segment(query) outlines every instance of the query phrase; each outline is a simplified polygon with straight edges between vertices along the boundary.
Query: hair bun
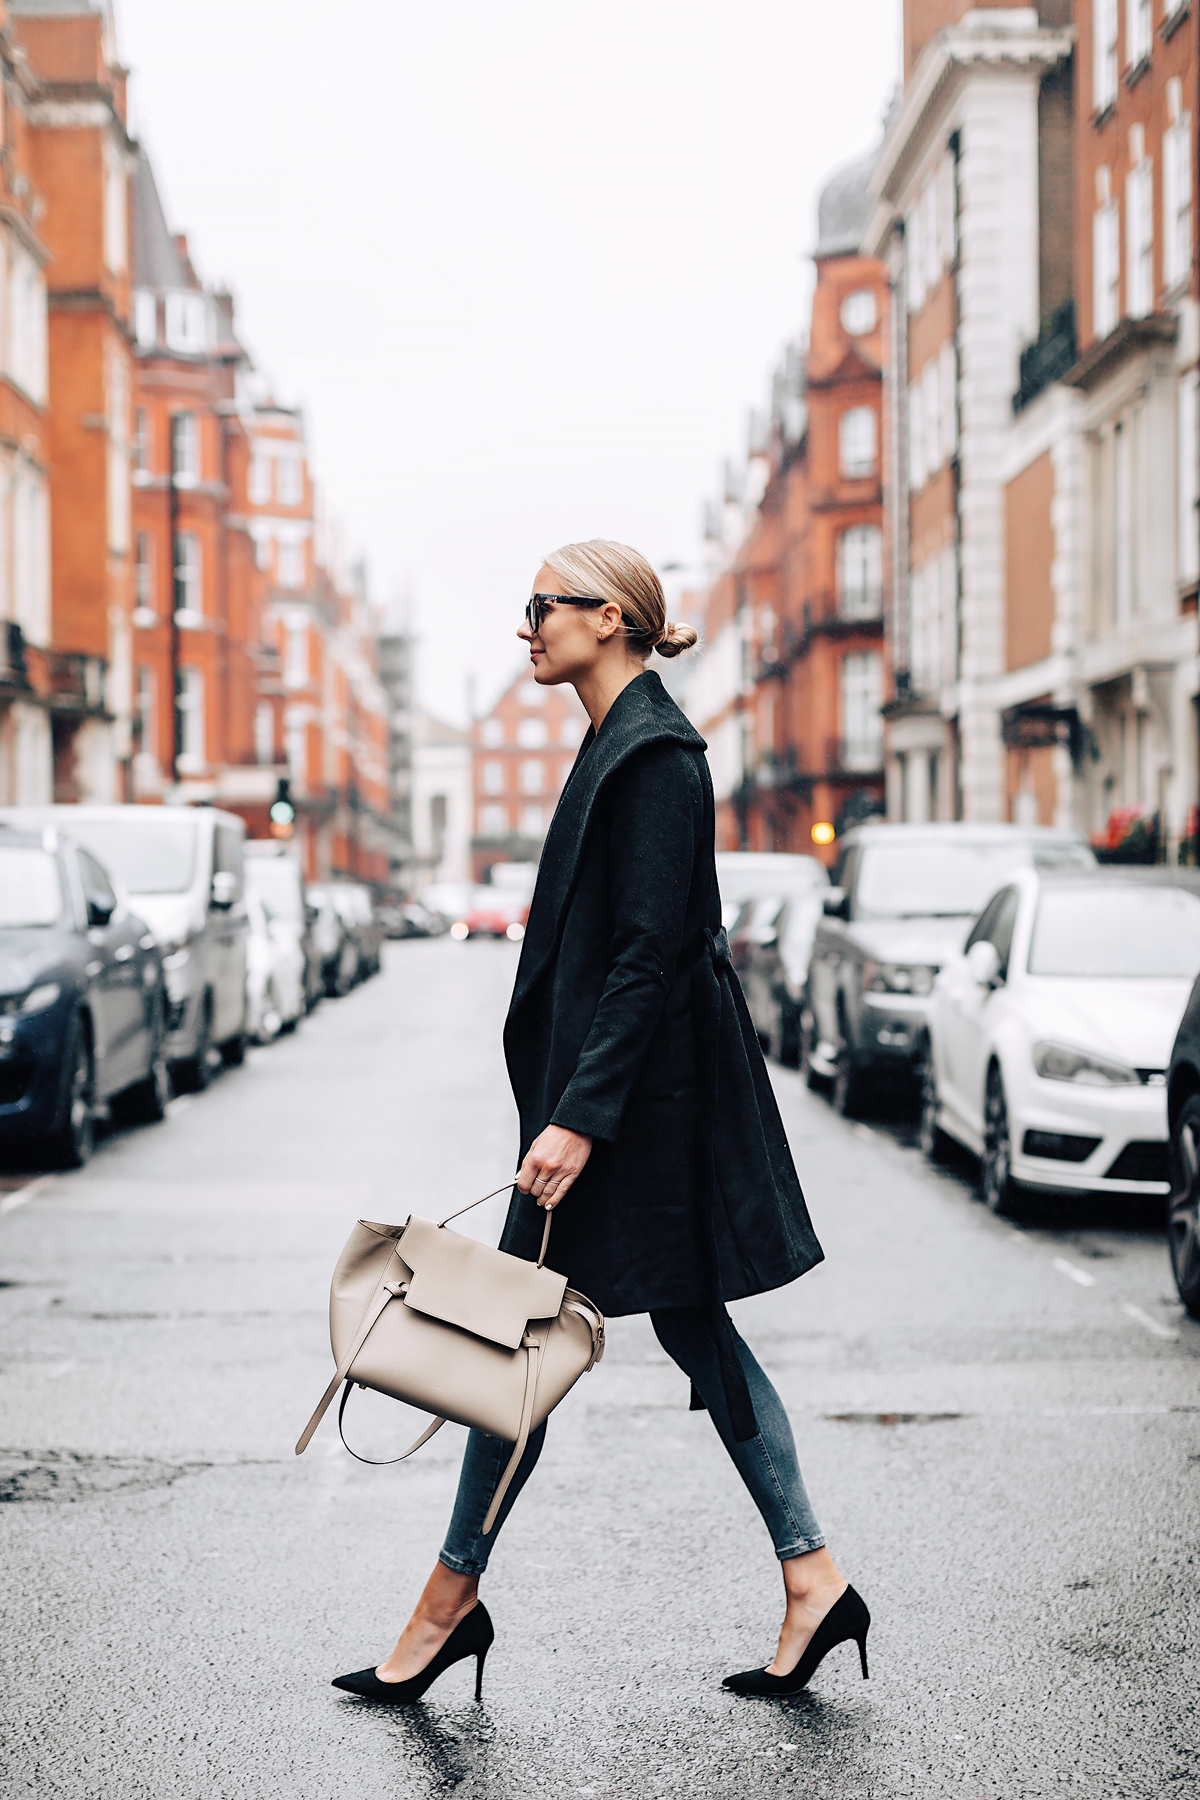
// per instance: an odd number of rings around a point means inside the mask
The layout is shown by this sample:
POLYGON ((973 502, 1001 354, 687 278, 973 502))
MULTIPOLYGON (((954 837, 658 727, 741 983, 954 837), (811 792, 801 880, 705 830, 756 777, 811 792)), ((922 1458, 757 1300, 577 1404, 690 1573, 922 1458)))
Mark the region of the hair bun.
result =
POLYGON ((664 634, 655 647, 659 654, 668 658, 672 658, 695 645, 698 640, 698 634, 693 628, 685 624, 675 623, 668 620, 665 624, 664 634))

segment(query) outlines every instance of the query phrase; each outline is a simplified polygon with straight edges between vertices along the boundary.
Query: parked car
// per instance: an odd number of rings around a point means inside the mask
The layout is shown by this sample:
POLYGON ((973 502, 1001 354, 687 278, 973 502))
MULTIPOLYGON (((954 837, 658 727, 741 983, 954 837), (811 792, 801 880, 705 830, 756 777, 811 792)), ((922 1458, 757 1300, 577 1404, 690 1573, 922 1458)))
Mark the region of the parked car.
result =
POLYGON ((1167 1103, 1171 1151, 1171 1188, 1167 1205, 1167 1235, 1172 1270, 1180 1298, 1191 1316, 1200 1320, 1200 978, 1192 988, 1171 1052, 1168 1074, 1167 1103))
POLYGON ((147 924, 133 913, 117 884, 91 852, 54 829, 0 824, 0 1154, 62 1166, 79 1166, 90 1155, 96 1113, 107 1104, 124 1122, 153 1122, 163 1117, 169 1091, 165 1053, 166 1018, 162 955, 147 924))
POLYGON ((303 957, 305 1010, 312 1010, 323 992, 322 973, 313 935, 315 909, 310 905, 299 858, 284 842, 269 840, 249 840, 244 847, 247 900, 253 894, 260 898, 279 934, 292 935, 303 957))
POLYGON ((1020 870, 991 898, 968 937, 962 955, 948 963, 935 984, 925 1041, 921 1137, 926 1154, 937 1156, 943 1132, 980 1156, 984 1199, 1000 1214, 1017 1208, 1022 1188, 1166 1196, 1168 1189, 1167 1082, 1172 1043, 1200 962, 1200 873, 1183 869, 1111 867, 1091 870, 1020 870))
POLYGON ((799 884, 746 902, 730 935, 733 964, 738 972, 752 1020, 765 1051, 792 1067, 799 1061, 801 1020, 813 942, 822 914, 822 898, 829 886, 825 868, 813 858, 785 859, 808 866, 799 871, 799 884))
POLYGON ((1095 857, 1082 835, 1048 828, 945 823, 924 825, 869 824, 852 830, 843 841, 815 939, 801 1027, 801 1062, 810 1085, 823 1078, 832 1081, 834 1104, 843 1114, 858 1109, 872 1081, 883 1076, 911 1081, 925 1041, 927 1016, 934 979, 947 958, 959 952, 971 922, 1005 876, 1021 866, 1094 868, 1095 857))
POLYGON ((443 929, 448 930, 453 923, 462 919, 469 908, 474 884, 467 882, 443 882, 428 885, 418 896, 419 901, 429 912, 438 916, 443 922, 443 929))
POLYGON ((243 821, 236 815, 208 807, 58 805, 0 809, 0 818, 24 826, 54 825, 73 836, 108 868, 127 893, 132 909, 147 922, 162 951, 169 1005, 166 1053, 177 1087, 204 1088, 221 1060, 230 1065, 242 1062, 246 1039, 246 915, 243 900, 243 821))
POLYGON ((812 856, 790 853, 756 852, 718 852, 715 859, 722 906, 722 922, 728 932, 735 925, 749 900, 828 885, 829 877, 824 865, 812 856))
POLYGON ((305 1010, 305 956, 293 923, 274 916, 268 903, 258 891, 249 891, 245 897, 249 929, 247 948, 247 1032, 256 1043, 269 1043, 283 1031, 293 1029, 305 1010))
POLYGON ((362 883, 340 882, 331 886, 335 904, 341 909, 358 951, 357 980, 363 980, 380 972, 382 961, 382 948, 385 934, 381 923, 377 917, 371 890, 362 883))
POLYGON ((347 922, 335 901, 332 887, 321 884, 308 887, 308 899, 314 910, 312 925, 313 942, 324 994, 331 997, 345 995, 355 983, 358 966, 358 946, 347 922))
POLYGON ((392 900, 379 909, 378 916, 385 934, 389 939, 422 938, 441 935, 447 930, 447 921, 442 915, 431 910, 419 900, 392 900))

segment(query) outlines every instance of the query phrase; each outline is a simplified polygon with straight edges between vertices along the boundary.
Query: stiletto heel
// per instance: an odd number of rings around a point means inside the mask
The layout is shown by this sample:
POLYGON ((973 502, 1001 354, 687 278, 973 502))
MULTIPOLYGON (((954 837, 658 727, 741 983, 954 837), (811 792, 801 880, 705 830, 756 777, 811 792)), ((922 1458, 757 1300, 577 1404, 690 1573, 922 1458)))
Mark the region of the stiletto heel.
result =
POLYGON ((868 1607, 853 1587, 849 1586, 819 1624, 794 1669, 786 1675, 775 1677, 762 1668, 725 1677, 723 1685, 736 1693, 763 1697, 795 1694, 804 1688, 825 1656, 840 1643, 852 1640, 858 1643, 863 1675, 867 1679, 866 1639, 871 1621, 868 1607))
POLYGON ((388 1682, 381 1680, 373 1667, 336 1678, 332 1684, 335 1688, 381 1703, 392 1705, 411 1703, 421 1698, 434 1680, 457 1662, 473 1656, 477 1659, 476 1682, 476 1699, 480 1700, 483 1664, 494 1638, 494 1626, 482 1601, 478 1602, 457 1624, 441 1648, 423 1669, 406 1681, 388 1682))

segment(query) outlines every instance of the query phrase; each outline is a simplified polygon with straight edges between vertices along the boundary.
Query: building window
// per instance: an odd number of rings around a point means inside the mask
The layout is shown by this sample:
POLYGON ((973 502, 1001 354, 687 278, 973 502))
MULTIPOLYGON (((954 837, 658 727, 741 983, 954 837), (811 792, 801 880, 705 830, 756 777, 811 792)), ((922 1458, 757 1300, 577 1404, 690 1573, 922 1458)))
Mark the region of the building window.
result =
POLYGON ((439 862, 443 859, 448 820, 448 796, 444 794, 430 795, 429 805, 430 842, 434 859, 439 862))
POLYGON ((140 407, 135 410, 134 419, 134 432, 131 446, 134 471, 143 472, 149 469, 151 456, 150 427, 149 416, 145 408, 140 407))
POLYGON ((479 813, 480 835, 485 838, 500 839, 507 835, 508 825, 506 809, 501 805, 491 804, 483 807, 479 813))
POLYGON ((305 557, 303 542, 281 542, 278 549, 278 563, 277 567, 279 586, 289 589, 298 589, 304 587, 305 569, 305 557))
POLYGON ((138 347, 142 349, 152 349, 157 345, 158 335, 158 303, 155 293, 147 290, 138 290, 134 296, 134 327, 135 337, 138 347))
POLYGON ((548 743, 548 732, 545 720, 541 718, 523 718, 518 722, 517 741, 519 746, 524 749, 541 749, 548 743))
POLYGON ((1105 338, 1117 325, 1119 318, 1119 216, 1117 201, 1107 194, 1108 169, 1099 172, 1104 179, 1099 184, 1105 194, 1093 217, 1093 328, 1096 339, 1105 338))
POLYGON ((257 764, 263 766, 272 766, 275 762, 275 718, 273 704, 268 701, 260 701, 255 709, 254 726, 255 756, 257 764))
POLYGON ((577 748, 582 739, 585 729, 584 722, 577 717, 568 715, 561 721, 559 729, 559 743, 569 748, 577 748))
POLYGON ((1135 67, 1150 57, 1153 41, 1152 0, 1126 0, 1126 33, 1127 39, 1126 52, 1127 62, 1131 67, 1135 67))
POLYGON ((193 412, 178 412, 173 415, 171 420, 172 474, 186 482, 198 481, 201 473, 200 454, 199 421, 193 412))
POLYGON ((882 533, 878 527, 871 525, 850 527, 840 535, 837 545, 838 612, 845 618, 874 618, 879 616, 882 592, 882 533))
POLYGON ((482 722, 480 730, 480 740, 484 748, 498 748, 504 743, 504 729, 502 721, 496 718, 489 718, 482 722))
POLYGON ((518 694, 520 704, 527 707, 539 707, 544 705, 547 697, 547 692, 534 681, 530 680, 522 684, 518 694))
POLYGON ((543 793, 545 785, 545 768, 541 759, 526 759, 520 764, 520 787, 522 793, 530 795, 543 793))
POLYGON ((144 755, 157 756, 154 709, 154 671, 145 665, 138 665, 136 681, 135 715, 138 751, 144 755))
POLYGON ((204 767, 205 759, 204 681, 202 671, 191 667, 183 667, 178 671, 177 710, 177 742, 179 767, 185 772, 194 772, 204 767))
POLYGON ((842 476, 849 479, 859 479, 874 475, 876 468, 877 442, 876 420, 874 410, 869 407, 856 407, 843 414, 839 423, 839 462, 842 476))
POLYGON ((305 686, 309 679, 309 650, 307 625, 302 622, 290 622, 285 629, 285 663, 284 676, 285 684, 291 687, 305 686))
POLYGON ((276 492, 278 501, 285 505, 299 505, 302 501, 304 492, 303 467, 300 457, 292 455, 285 455, 276 460, 276 492))
POLYGON ((1103 111, 1116 100, 1118 75, 1118 11, 1117 0, 1095 0, 1093 11, 1093 108, 1098 113, 1103 111))
POLYGON ((1178 486, 1179 516, 1178 576, 1181 583, 1191 587, 1200 577, 1200 376, 1193 370, 1183 377, 1179 385, 1178 406, 1178 486))
POLYGON ((544 830, 544 816, 543 807, 536 805, 528 805, 523 808, 521 816, 521 835, 530 838, 537 838, 541 836, 544 830))
POLYGON ((174 579, 175 612, 195 616, 203 614, 202 571, 201 545, 195 533, 184 531, 177 534, 174 579))
POLYGON ((167 294, 165 306, 165 334, 168 348, 182 354, 201 354, 206 350, 208 334, 207 303, 202 294, 176 292, 167 294))
POLYGON ((841 664, 842 765, 845 769, 862 771, 879 769, 882 761, 882 734, 880 712, 882 697, 882 665, 878 652, 852 652, 843 657, 841 664))
POLYGON ((1126 181, 1126 311, 1132 317, 1145 317, 1154 310, 1153 252, 1153 164, 1144 152, 1144 135, 1141 126, 1135 126, 1131 132, 1131 158, 1134 162, 1126 181))
POLYGON ((263 452, 255 450, 250 461, 248 483, 248 497, 251 504, 258 505, 267 504, 271 498, 271 458, 263 452))
POLYGON ((877 321, 877 308, 875 293, 868 288, 851 292, 843 299, 840 310, 840 321, 843 329, 849 336, 856 337, 866 335, 874 329, 877 321))
POLYGON ((138 532, 135 543, 135 604, 138 609, 153 614, 155 601, 154 584, 153 541, 149 533, 138 532))
POLYGON ((504 772, 504 764, 497 760, 489 760, 481 766, 481 788, 484 793, 490 795, 503 794, 505 785, 504 772))
POLYGON ((1164 284, 1169 290, 1187 281, 1190 275, 1192 259, 1192 199, 1191 114, 1181 112, 1181 83, 1177 77, 1167 82, 1167 105, 1170 124, 1163 138, 1163 262, 1164 284))

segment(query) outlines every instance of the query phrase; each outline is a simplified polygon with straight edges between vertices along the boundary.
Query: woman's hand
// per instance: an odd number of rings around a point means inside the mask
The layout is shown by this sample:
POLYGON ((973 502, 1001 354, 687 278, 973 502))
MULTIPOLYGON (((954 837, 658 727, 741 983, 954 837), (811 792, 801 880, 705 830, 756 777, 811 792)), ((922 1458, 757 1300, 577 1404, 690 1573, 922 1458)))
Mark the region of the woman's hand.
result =
POLYGON ((587 1163, 592 1147, 592 1138, 551 1124, 535 1140, 526 1155, 517 1176, 516 1185, 522 1193, 531 1194, 539 1205, 550 1211, 562 1200, 587 1163))

